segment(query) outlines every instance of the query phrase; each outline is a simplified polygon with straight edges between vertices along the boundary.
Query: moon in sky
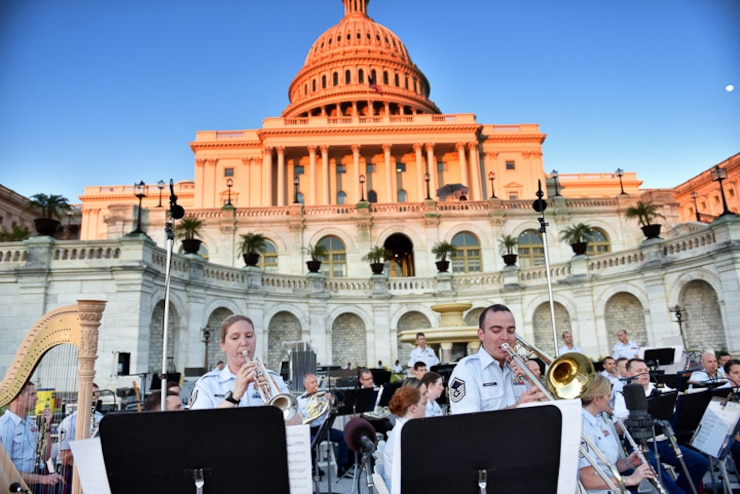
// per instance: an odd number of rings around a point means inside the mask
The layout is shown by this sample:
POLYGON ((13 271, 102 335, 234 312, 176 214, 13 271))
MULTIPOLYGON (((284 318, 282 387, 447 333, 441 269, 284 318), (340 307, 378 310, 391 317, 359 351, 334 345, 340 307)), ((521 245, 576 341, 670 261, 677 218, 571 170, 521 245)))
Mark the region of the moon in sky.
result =
POLYGON ((725 90, 728 92, 733 92, 734 90, 734 86, 735 85, 730 84, 726 85, 725 90))

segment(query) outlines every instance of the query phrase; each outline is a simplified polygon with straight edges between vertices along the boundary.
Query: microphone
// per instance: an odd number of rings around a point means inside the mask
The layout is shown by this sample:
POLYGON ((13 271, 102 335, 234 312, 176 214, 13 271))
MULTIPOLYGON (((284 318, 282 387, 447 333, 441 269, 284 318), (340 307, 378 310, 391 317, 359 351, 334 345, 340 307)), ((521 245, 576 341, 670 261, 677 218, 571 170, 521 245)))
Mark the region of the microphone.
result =
POLYGON ((170 199, 170 216, 174 219, 180 219, 184 217, 185 211, 183 207, 177 205, 177 201, 178 197, 174 191, 174 183, 172 179, 170 179, 170 190, 171 194, 170 199))
POLYGON ((644 388, 641 384, 626 384, 622 391, 625 401, 626 406, 629 411, 629 418, 625 421, 632 435, 637 439, 647 439, 653 437, 652 426, 656 425, 649 413, 647 399, 645 395, 644 388))
POLYGON ((638 374, 629 377, 619 378, 619 381, 624 382, 630 382, 637 379, 640 376, 648 374, 649 376, 650 372, 647 372, 638 374))
POLYGON ((21 484, 18 482, 13 482, 9 487, 9 492, 12 493, 18 493, 27 494, 30 492, 27 490, 22 488, 21 484))
POLYGON ((357 417, 350 420, 346 425, 344 429, 344 438, 349 448, 356 452, 363 453, 371 453, 376 450, 375 437, 375 429, 367 420, 357 417))

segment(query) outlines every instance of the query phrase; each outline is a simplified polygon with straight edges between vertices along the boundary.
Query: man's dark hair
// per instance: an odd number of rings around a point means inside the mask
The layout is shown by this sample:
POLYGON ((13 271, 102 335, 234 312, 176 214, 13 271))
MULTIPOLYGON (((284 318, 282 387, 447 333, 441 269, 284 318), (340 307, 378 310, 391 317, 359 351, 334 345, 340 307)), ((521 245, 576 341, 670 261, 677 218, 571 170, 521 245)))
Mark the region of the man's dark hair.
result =
POLYGON ((419 336, 424 336, 425 338, 425 333, 421 332, 417 332, 416 334, 416 338, 417 340, 419 336))
POLYGON ((727 351, 722 350, 717 353, 717 357, 718 359, 722 357, 731 357, 731 354, 727 351))
POLYGON ((608 361, 609 360, 616 360, 611 356, 607 356, 603 359, 602 364, 608 361))
MULTIPOLYGON (((161 408, 161 391, 155 391, 146 397, 144 405, 144 411, 159 411, 161 408)), ((168 391, 166 396, 177 396, 179 399, 179 394, 175 392, 168 391)))
MULTIPOLYGON (((636 363, 642 363, 647 365, 645 361, 643 359, 639 358, 633 358, 628 360, 627 361, 626 368, 629 372, 630 371, 633 364, 636 363)), ((619 359, 622 360, 624 359, 619 359)))
POLYGON ((498 312, 502 311, 511 313, 511 310, 506 306, 502 304, 494 304, 485 308, 481 314, 479 318, 479 328, 483 329, 484 320, 488 312, 498 312))
POLYGON ((413 369, 416 370, 417 370, 422 367, 427 367, 427 366, 426 362, 422 361, 418 361, 414 363, 413 369))

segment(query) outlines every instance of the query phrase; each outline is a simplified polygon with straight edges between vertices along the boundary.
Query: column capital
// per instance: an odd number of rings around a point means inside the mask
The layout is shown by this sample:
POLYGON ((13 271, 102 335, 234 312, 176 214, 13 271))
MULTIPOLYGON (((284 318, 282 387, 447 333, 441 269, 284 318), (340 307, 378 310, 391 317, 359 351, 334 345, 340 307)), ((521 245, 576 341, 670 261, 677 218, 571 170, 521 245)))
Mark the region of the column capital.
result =
POLYGON ((435 144, 434 142, 428 142, 424 144, 425 147, 428 152, 434 150, 435 144))
POLYGON ((422 150, 423 146, 423 144, 421 143, 414 143, 413 146, 413 148, 415 152, 419 152, 422 150))
POLYGON ((360 152, 361 146, 360 144, 352 144, 351 147, 351 149, 355 154, 360 152))
POLYGON ((263 147, 264 154, 270 154, 273 150, 274 149, 273 146, 267 146, 267 145, 263 147))
POLYGON ((466 145, 469 150, 472 149, 477 148, 478 144, 477 142, 473 141, 472 142, 468 142, 466 145))
POLYGON ((196 164, 196 166, 204 166, 207 160, 200 158, 202 159, 197 159, 195 160, 196 164))
POLYGON ((283 154, 286 148, 285 146, 275 146, 274 148, 279 154, 283 154))
POLYGON ((330 146, 328 145, 321 145, 320 148, 322 155, 326 154, 328 151, 330 146))
POLYGON ((308 152, 312 155, 315 155, 317 147, 316 145, 308 145, 307 148, 308 152))
POLYGON ((464 152, 466 145, 466 143, 462 142, 459 142, 455 144, 455 149, 458 151, 463 150, 464 152))
POLYGON ((385 153, 390 152, 392 148, 392 144, 388 143, 383 143, 382 146, 382 148, 385 153))

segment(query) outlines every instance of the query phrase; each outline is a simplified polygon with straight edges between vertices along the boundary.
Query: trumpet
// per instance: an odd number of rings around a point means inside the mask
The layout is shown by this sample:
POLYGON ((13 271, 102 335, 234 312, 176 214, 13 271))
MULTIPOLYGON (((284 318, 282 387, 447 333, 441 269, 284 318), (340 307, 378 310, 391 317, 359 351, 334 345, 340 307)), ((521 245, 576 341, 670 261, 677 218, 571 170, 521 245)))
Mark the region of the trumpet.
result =
MULTIPOLYGON (((298 408, 297 400, 292 394, 286 393, 281 393, 274 381, 268 374, 268 372, 260 358, 258 357, 253 360, 257 365, 257 369, 255 372, 255 386, 263 402, 269 406, 273 406, 281 410, 285 421, 291 420, 297 412, 298 408)), ((247 350, 242 352, 247 364, 253 361, 249 358, 247 350)))

